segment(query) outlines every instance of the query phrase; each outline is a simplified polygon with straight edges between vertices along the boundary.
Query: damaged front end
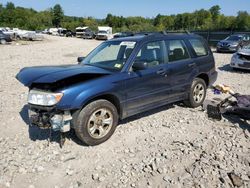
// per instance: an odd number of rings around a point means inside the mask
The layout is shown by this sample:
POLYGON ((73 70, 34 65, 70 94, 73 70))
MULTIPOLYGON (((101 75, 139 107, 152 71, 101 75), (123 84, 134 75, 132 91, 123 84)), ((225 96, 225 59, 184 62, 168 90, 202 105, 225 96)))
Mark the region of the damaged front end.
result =
POLYGON ((42 129, 48 129, 51 131, 61 131, 61 136, 68 132, 73 127, 72 120, 73 113, 78 109, 79 109, 83 99, 82 98, 78 99, 77 97, 84 92, 89 88, 88 83, 95 80, 108 75, 112 74, 112 72, 98 67, 85 65, 66 65, 62 66, 49 66, 33 67, 23 68, 15 77, 23 84, 29 88, 28 100, 29 108, 29 113, 30 125, 38 127, 42 129))
POLYGON ((29 117, 31 126, 36 126, 42 129, 51 129, 54 131, 59 131, 64 133, 70 131, 71 122, 72 118, 70 111, 58 112, 57 112, 53 110, 49 111, 48 109, 44 110, 45 109, 40 109, 36 107, 30 106, 29 113, 29 117))
POLYGON ((57 110, 53 107, 48 107, 38 106, 31 104, 29 104, 29 108, 28 112, 29 116, 30 126, 36 126, 41 129, 48 129, 50 130, 49 143, 51 140, 51 131, 60 131, 60 138, 59 142, 61 147, 64 145, 65 141, 65 133, 69 131, 70 131, 71 127, 72 118, 71 113, 70 111, 61 111, 57 110))
POLYGON ((70 112, 71 111, 60 111, 55 109, 55 105, 60 102, 61 98, 63 97, 63 93, 57 92, 44 91, 42 90, 37 89, 33 89, 29 91, 28 98, 28 102, 30 107, 29 112, 30 123, 44 129, 46 128, 50 128, 54 131, 57 131, 66 132, 70 130, 70 121, 72 118, 70 112))

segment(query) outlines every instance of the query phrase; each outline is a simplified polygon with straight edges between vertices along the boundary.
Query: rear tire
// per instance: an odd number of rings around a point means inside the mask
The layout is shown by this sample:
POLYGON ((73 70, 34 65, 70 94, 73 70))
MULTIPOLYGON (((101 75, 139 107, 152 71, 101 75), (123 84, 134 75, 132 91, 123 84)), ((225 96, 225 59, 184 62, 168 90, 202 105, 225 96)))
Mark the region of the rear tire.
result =
POLYGON ((204 101, 206 96, 206 91, 207 87, 205 81, 203 79, 199 78, 195 78, 192 83, 189 94, 188 95, 188 99, 184 101, 184 104, 189 107, 194 108, 195 108, 203 104, 204 101))
POLYGON ((76 119, 74 127, 75 131, 76 134, 79 139, 86 144, 92 146, 100 144, 104 142, 110 138, 114 132, 118 123, 118 115, 116 107, 110 102, 106 100, 97 100, 90 103, 81 110, 77 116, 76 119))

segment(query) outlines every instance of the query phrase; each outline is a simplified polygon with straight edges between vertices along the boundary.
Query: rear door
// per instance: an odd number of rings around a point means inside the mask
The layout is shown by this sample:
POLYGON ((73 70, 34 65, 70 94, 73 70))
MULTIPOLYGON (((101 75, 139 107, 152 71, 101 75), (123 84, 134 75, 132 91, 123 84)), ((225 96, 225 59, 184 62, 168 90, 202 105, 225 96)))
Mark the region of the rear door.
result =
POLYGON ((174 100, 182 99, 185 95, 190 86, 190 77, 192 73, 196 66, 191 57, 190 53, 187 48, 187 45, 184 40, 178 39, 173 39, 169 40, 166 40, 166 44, 168 53, 169 64, 168 62, 169 77, 171 80, 171 86, 172 90, 171 94, 171 98, 177 98, 174 100))
POLYGON ((188 39, 188 43, 190 44, 190 48, 194 56, 193 57, 193 61, 194 61, 199 72, 200 73, 204 73, 209 74, 209 71, 214 70, 215 66, 213 55, 211 55, 212 52, 210 51, 208 46, 206 45, 204 40, 199 38, 195 38, 191 39, 188 39))

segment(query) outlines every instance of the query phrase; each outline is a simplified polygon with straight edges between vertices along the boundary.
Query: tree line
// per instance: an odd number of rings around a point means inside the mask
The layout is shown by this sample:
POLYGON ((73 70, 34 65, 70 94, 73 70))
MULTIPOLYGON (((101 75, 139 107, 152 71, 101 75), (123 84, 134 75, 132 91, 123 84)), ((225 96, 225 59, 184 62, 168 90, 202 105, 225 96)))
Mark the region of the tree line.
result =
POLYGON ((96 19, 92 17, 84 17, 66 16, 61 6, 57 4, 53 7, 43 11, 37 11, 31 8, 16 7, 12 2, 9 2, 5 5, 0 4, 0 27, 16 27, 29 30, 42 30, 46 28, 57 27, 62 27, 73 30, 77 27, 82 26, 89 26, 92 30, 97 30, 98 25, 107 25, 113 28, 113 32, 128 31, 138 32, 143 31, 152 31, 175 30, 235 30, 233 31, 242 30, 240 31, 250 30, 250 14, 246 11, 239 11, 237 16, 226 16, 221 13, 221 8, 217 5, 214 6, 207 10, 203 9, 197 10, 191 13, 186 13, 171 15, 163 15, 159 14, 153 18, 148 18, 136 16, 130 17, 117 16, 110 14, 107 15, 105 19, 96 19))

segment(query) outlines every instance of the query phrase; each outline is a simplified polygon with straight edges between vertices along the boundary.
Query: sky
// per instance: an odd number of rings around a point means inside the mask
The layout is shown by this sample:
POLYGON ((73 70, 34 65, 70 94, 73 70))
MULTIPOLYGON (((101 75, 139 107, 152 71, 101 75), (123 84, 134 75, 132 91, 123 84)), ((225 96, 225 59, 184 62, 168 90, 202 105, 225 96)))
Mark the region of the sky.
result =
POLYGON ((238 11, 248 11, 250 14, 250 0, 0 0, 0 3, 4 5, 9 1, 13 2, 17 6, 21 6, 27 8, 32 8, 39 11, 47 9, 53 6, 58 3, 62 6, 65 15, 72 16, 86 17, 91 16, 97 18, 105 18, 108 13, 119 16, 133 16, 154 17, 158 14, 168 15, 194 11, 202 8, 207 9, 215 5, 219 5, 221 8, 221 12, 226 15, 236 15, 238 11))

